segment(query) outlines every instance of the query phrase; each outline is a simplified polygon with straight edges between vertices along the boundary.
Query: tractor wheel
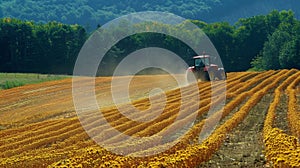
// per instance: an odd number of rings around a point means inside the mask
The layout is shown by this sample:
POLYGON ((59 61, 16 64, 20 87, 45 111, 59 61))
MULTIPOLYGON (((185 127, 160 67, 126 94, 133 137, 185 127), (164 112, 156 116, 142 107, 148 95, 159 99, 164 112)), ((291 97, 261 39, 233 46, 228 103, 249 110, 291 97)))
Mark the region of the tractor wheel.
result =
POLYGON ((217 74, 215 71, 212 71, 207 74, 209 74, 209 78, 211 82, 212 81, 216 80, 217 74))
POLYGON ((227 74, 226 73, 223 69, 219 69, 217 73, 217 78, 220 80, 226 80, 227 78, 227 74))
POLYGON ((227 74, 228 73, 224 72, 222 74, 222 80, 226 80, 227 78, 227 74))
POLYGON ((202 71, 200 72, 199 73, 199 79, 202 81, 210 81, 210 74, 206 71, 202 71))
POLYGON ((197 82, 198 78, 197 77, 194 73, 195 72, 187 71, 186 75, 187 81, 189 84, 194 83, 192 82, 197 82))

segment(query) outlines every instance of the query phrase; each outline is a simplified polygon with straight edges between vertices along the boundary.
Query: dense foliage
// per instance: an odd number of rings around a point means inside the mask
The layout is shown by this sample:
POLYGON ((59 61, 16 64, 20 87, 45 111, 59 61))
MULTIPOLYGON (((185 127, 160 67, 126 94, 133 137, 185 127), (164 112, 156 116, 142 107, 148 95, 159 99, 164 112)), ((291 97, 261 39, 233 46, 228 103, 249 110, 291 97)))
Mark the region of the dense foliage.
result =
MULTIPOLYGON (((295 17, 293 11, 282 11, 280 12, 275 10, 266 15, 259 15, 248 18, 243 18, 241 19, 233 25, 231 25, 227 22, 207 23, 197 20, 192 20, 192 22, 202 29, 210 39, 216 48, 222 60, 224 68, 228 71, 244 71, 252 68, 256 70, 280 69, 285 68, 300 68, 300 59, 299 55, 300 51, 299 41, 300 27, 300 23, 295 17)), ((162 47, 172 51, 182 57, 186 62, 190 63, 191 57, 196 54, 188 48, 186 45, 175 39, 170 37, 157 34, 155 35, 143 34, 145 35, 134 36, 121 42, 117 47, 123 51, 119 58, 122 59, 122 55, 126 55, 135 50, 147 47, 162 47)), ((168 26, 165 28, 172 31, 172 27, 168 26)), ((187 31, 186 36, 191 36, 187 31)), ((196 41, 196 39, 191 38, 192 41, 196 41)))
POLYGON ((86 33, 84 28, 78 25, 67 25, 56 22, 50 22, 46 24, 35 24, 34 22, 22 21, 15 19, 5 18, 0 20, 0 71, 5 72, 29 72, 52 73, 65 73, 72 74, 74 64, 79 51, 86 39, 86 33))
POLYGON ((248 18, 241 19, 232 27, 225 23, 215 23, 213 27, 205 31, 211 39, 222 57, 226 68, 230 71, 243 71, 251 68, 251 63, 255 70, 279 69, 284 68, 300 68, 299 63, 299 56, 300 46, 296 43, 299 39, 299 32, 300 30, 299 21, 295 19, 294 13, 291 11, 273 11, 267 15, 260 15, 248 18), (217 36, 215 32, 219 33, 217 36))
POLYGON ((299 36, 300 30, 300 22, 294 18, 293 12, 286 12, 279 15, 272 15, 277 18, 278 28, 274 32, 269 35, 267 40, 264 44, 263 50, 261 52, 258 56, 252 63, 255 69, 271 69, 292 68, 296 68, 300 69, 300 34, 299 36))
MULTIPOLYGON (((290 68, 300 68, 300 23, 295 17, 292 11, 273 11, 266 15, 260 15, 248 18, 241 19, 233 25, 226 22, 207 23, 197 20, 192 20, 192 22, 202 29, 214 44, 220 55, 224 66, 227 71, 244 71, 252 68, 256 70, 290 68)), ((71 74, 78 54, 82 46, 87 39, 88 35, 83 27, 78 25, 68 25, 56 22, 50 22, 45 24, 8 18, 2 18, 0 22, 0 71, 7 72, 25 72, 48 73, 71 74)), ((125 56, 139 49, 150 47, 160 47, 171 51, 183 58, 186 62, 190 63, 192 57, 196 53, 179 40, 163 34, 155 33, 141 33, 125 38, 111 48, 100 65, 103 71, 101 75, 111 75, 115 67, 125 56)), ((175 31, 174 26, 159 24, 160 28, 169 31, 175 31)), ((185 35, 192 40, 198 40, 188 30, 185 35)), ((114 31, 121 32, 128 31, 123 24, 123 27, 117 27, 114 31)), ((134 26, 146 26, 151 27, 151 23, 145 23, 134 26)))
MULTIPOLYGON (((105 0, 107 1, 101 0, 50 0, 0 0, 0 17, 11 17, 28 20, 40 21, 45 23, 53 20, 69 24, 79 24, 84 26, 91 31, 99 24, 103 24, 119 16, 133 12, 146 11, 165 11, 174 13, 178 15, 189 19, 202 20, 209 23, 213 22, 226 21, 232 23, 236 22, 240 18, 244 18, 260 14, 267 14, 273 9, 281 10, 286 9, 291 9, 297 12, 297 8, 300 4, 299 0, 287 0, 283 1, 265 0, 243 0, 242 3, 235 0, 166 0, 162 1, 154 0, 105 0)), ((296 16, 300 16, 300 14, 296 12, 296 16)))

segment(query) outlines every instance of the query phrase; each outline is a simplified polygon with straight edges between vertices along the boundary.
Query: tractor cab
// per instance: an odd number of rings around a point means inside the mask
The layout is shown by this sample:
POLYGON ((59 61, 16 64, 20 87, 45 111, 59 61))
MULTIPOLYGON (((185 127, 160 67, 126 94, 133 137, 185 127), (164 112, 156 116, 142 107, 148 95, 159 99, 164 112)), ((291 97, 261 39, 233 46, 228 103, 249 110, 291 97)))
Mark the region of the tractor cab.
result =
POLYGON ((214 64, 211 64, 211 59, 210 55, 207 55, 203 54, 205 55, 195 56, 193 58, 194 62, 194 66, 198 67, 202 67, 200 66, 205 67, 211 66, 214 64))
POLYGON ((222 80, 226 79, 226 75, 224 69, 225 68, 219 68, 219 66, 211 63, 211 56, 207 54, 203 53, 203 55, 195 56, 193 58, 193 65, 190 67, 188 69, 189 76, 191 76, 191 74, 197 79, 199 79, 203 81, 215 80, 216 79, 222 80))
POLYGON ((195 68, 196 67, 203 67, 208 66, 210 61, 209 62, 209 57, 205 56, 206 57, 202 56, 195 56, 197 57, 193 57, 194 61, 195 68))

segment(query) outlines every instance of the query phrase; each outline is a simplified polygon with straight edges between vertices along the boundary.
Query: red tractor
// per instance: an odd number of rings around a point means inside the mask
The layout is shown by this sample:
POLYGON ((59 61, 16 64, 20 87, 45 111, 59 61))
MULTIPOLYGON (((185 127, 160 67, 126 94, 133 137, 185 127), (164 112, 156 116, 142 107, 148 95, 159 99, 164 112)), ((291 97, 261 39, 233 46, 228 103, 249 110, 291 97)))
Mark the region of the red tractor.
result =
POLYGON ((225 80, 227 77, 226 73, 224 69, 225 68, 219 68, 218 65, 214 64, 211 63, 211 59, 210 55, 204 53, 203 55, 193 57, 193 63, 194 65, 188 68, 187 73, 187 77, 188 81, 192 81, 193 78, 197 79, 196 80, 200 79, 202 81, 221 80, 225 80))

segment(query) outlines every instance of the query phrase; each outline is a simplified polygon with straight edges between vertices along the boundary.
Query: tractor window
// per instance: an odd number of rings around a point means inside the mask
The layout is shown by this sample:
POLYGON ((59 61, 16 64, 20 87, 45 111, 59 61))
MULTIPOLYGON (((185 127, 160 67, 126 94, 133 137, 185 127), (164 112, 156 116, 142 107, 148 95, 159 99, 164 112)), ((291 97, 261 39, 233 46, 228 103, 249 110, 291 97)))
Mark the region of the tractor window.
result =
POLYGON ((205 65, 208 66, 209 66, 210 62, 210 58, 208 57, 206 57, 202 59, 202 63, 203 61, 205 65))
POLYGON ((201 59, 195 59, 195 66, 199 67, 203 67, 204 65, 204 64, 201 59))

